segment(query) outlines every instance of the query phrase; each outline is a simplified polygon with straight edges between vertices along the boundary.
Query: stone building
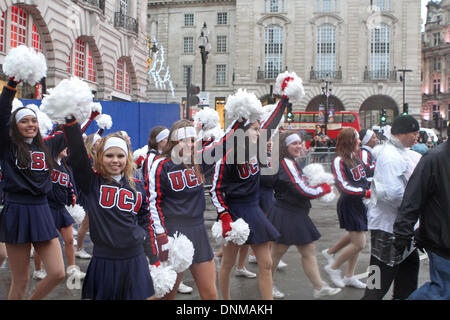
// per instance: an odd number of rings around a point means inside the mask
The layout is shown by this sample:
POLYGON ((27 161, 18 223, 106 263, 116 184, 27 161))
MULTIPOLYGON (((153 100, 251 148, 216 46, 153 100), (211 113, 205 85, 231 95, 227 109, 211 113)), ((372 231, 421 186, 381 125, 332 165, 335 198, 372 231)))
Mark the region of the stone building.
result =
POLYGON ((422 103, 422 124, 424 127, 435 128, 440 131, 450 119, 450 0, 443 0, 439 2, 434 2, 430 1, 427 5, 427 17, 423 39, 422 57, 423 75, 423 81, 422 90, 423 94, 422 103))
MULTIPOLYGON (((85 80, 95 94, 95 99, 107 100, 146 101, 147 80, 146 63, 148 51, 146 36, 146 1, 142 0, 2 0, 0 4, 0 64, 2 64, 10 49, 23 44, 42 52, 45 56, 48 68, 47 76, 36 88, 21 84, 19 90, 19 98, 41 98, 46 89, 56 86, 60 81, 73 75, 85 80)), ((2 73, 0 80, 4 83, 6 78, 2 73)))
POLYGON ((188 70, 192 70, 192 82, 199 85, 202 81, 202 64, 199 47, 199 37, 203 23, 207 24, 211 48, 206 65, 206 90, 209 94, 209 105, 220 107, 226 97, 240 87, 244 87, 255 92, 262 99, 267 97, 278 73, 287 70, 296 72, 303 80, 306 96, 298 105, 294 105, 294 111, 315 110, 325 101, 321 82, 325 78, 332 83, 329 102, 335 109, 359 112, 362 126, 369 127, 378 123, 381 108, 387 110, 388 122, 403 111, 404 96, 409 106, 409 113, 420 119, 421 111, 421 73, 420 0, 229 0, 148 0, 147 31, 165 50, 174 86, 175 97, 167 90, 159 90, 150 83, 149 94, 150 99, 180 103, 186 95, 186 82, 188 70), (405 91, 404 95, 399 69, 413 70, 406 73, 405 91))

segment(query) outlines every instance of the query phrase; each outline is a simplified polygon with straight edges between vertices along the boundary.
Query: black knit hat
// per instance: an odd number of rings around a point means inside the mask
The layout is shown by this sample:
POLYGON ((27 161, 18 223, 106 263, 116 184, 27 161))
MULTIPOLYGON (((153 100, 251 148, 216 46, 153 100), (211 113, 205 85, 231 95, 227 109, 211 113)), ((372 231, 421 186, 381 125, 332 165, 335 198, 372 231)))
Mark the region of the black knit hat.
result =
POLYGON ((420 127, 418 122, 413 116, 409 115, 402 115, 397 117, 394 121, 392 125, 391 132, 393 134, 403 134, 412 132, 419 131, 420 127))

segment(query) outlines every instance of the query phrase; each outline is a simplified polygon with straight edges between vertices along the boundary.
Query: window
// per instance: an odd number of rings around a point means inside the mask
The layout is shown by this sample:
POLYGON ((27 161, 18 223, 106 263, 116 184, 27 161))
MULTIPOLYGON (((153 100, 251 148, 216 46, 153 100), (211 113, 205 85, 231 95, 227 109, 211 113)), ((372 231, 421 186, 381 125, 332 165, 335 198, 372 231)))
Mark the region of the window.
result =
POLYGON ((225 85, 226 83, 226 65, 224 64, 218 64, 220 65, 216 65, 216 85, 225 85))
POLYGON ((389 75, 390 65, 390 25, 382 24, 379 26, 371 29, 370 37, 370 51, 371 75, 371 79, 388 79, 389 75))
POLYGON ((193 37, 184 37, 184 53, 193 53, 193 37))
POLYGON ((351 123, 355 122, 356 118, 355 115, 351 114, 343 114, 342 121, 344 123, 351 123))
POLYGON ((379 11, 382 11, 391 10, 391 0, 376 0, 375 3, 375 4, 379 11))
POLYGON ((265 43, 264 70, 266 79, 275 79, 281 71, 283 62, 282 60, 283 46, 283 30, 280 26, 276 25, 269 25, 265 30, 265 43))
POLYGON ((438 94, 441 93, 440 86, 441 84, 440 79, 434 79, 433 82, 433 92, 434 94, 438 94))
POLYGON ((440 34, 439 32, 437 33, 433 33, 433 42, 434 46, 438 46, 440 43, 440 34))
POLYGON ((337 0, 316 0, 316 10, 319 12, 328 12, 337 11, 337 0))
POLYGON ((227 18, 228 16, 227 17, 227 12, 218 12, 217 15, 217 24, 221 25, 225 25, 228 24, 227 18))
POLYGON ((280 12, 284 12, 284 10, 285 0, 265 0, 265 10, 263 10, 267 13, 268 12, 273 13, 280 12), (281 4, 281 8, 280 6, 281 4))
POLYGON ((433 71, 439 71, 441 68, 440 58, 438 57, 434 57, 433 60, 433 71))
POLYGON ((217 36, 217 52, 220 53, 225 53, 227 50, 227 36, 217 36))
POLYGON ((21 9, 15 6, 11 6, 11 16, 10 21, 11 25, 10 40, 10 48, 14 48, 21 45, 26 45, 27 17, 27 13, 21 9))
POLYGON ((72 51, 74 50, 70 50, 70 52, 68 56, 68 60, 66 64, 66 72, 70 74, 71 74, 72 70, 71 72, 72 68, 71 61, 72 51))
POLYGON ((37 28, 35 24, 33 22, 32 27, 32 47, 37 51, 43 53, 43 50, 41 42, 40 35, 37 28))
POLYGON ((6 12, 2 12, 2 13, 0 17, 0 52, 4 52, 5 50, 5 45, 4 47, 5 39, 5 20, 6 12))
POLYGON ((128 13, 128 0, 120 0, 119 5, 119 12, 123 14, 123 15, 127 15, 128 13))
POLYGON ((193 26, 194 24, 194 14, 190 13, 189 14, 185 14, 184 17, 184 25, 187 26, 193 26))
POLYGON ((318 78, 320 79, 326 77, 328 73, 331 77, 336 70, 336 33, 335 26, 328 24, 324 24, 319 26, 317 30, 317 64, 318 78))
POLYGON ((126 61, 122 58, 120 58, 117 62, 115 88, 120 91, 124 92, 128 94, 131 92, 129 82, 129 75, 126 61))
POLYGON ((91 52, 89 49, 88 56, 88 80, 94 82, 96 82, 96 73, 95 66, 91 53, 91 52))
POLYGON ((74 75, 80 78, 84 78, 85 65, 86 47, 85 43, 81 40, 77 39, 75 43, 75 71, 74 75))
POLYGON ((193 78, 192 69, 192 65, 184 65, 183 68, 183 85, 186 85, 187 87, 188 81, 189 76, 192 83, 192 76, 193 78))
POLYGON ((89 81, 96 82, 96 65, 92 55, 91 50, 89 44, 79 38, 78 38, 75 43, 74 47, 70 51, 66 65, 66 72, 70 74, 74 74, 75 76, 89 81), (73 66, 71 65, 73 60, 73 66))

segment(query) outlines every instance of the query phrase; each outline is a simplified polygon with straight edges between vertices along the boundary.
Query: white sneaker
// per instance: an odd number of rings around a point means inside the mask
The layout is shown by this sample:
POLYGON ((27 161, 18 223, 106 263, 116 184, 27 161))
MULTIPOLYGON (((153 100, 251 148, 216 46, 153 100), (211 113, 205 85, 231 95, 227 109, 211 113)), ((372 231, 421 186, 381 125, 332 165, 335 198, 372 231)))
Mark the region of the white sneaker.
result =
POLYGON ((343 281, 345 285, 346 286, 353 287, 361 289, 365 289, 366 288, 366 284, 357 279, 355 276, 349 277, 344 276, 343 281))
POLYGON ((83 249, 85 248, 80 249, 82 250, 76 250, 75 252, 75 256, 82 259, 90 259, 91 257, 92 256, 83 249))
POLYGON ((255 256, 253 255, 249 255, 248 258, 248 262, 251 263, 257 264, 257 261, 255 256))
POLYGON ((277 268, 279 270, 283 269, 287 267, 287 264, 281 260, 280 260, 278 265, 277 268))
POLYGON ((181 282, 178 288, 178 292, 184 294, 188 294, 192 292, 193 290, 193 288, 186 285, 182 282, 181 282))
POLYGON ((74 276, 81 280, 83 280, 84 279, 86 274, 80 270, 79 266, 73 265, 67 267, 66 272, 67 276, 74 276))
POLYGON ((334 263, 335 259, 334 260, 334 255, 332 255, 327 252, 328 250, 329 249, 325 249, 321 251, 322 255, 326 258, 328 263, 326 264, 328 265, 332 265, 334 263))
POLYGON ((272 294, 274 299, 283 299, 285 296, 285 294, 280 291, 274 286, 273 286, 272 290, 272 294))
POLYGON ((345 287, 345 285, 341 277, 341 270, 337 269, 337 270, 332 269, 331 266, 332 265, 328 265, 324 267, 325 270, 328 274, 331 280, 337 287, 341 288, 345 287))
POLYGON ((39 270, 35 270, 33 273, 32 278, 36 280, 40 280, 44 279, 47 275, 46 271, 43 269, 39 270))
POLYGON ((332 296, 340 292, 341 292, 342 289, 338 288, 332 288, 327 285, 329 284, 324 283, 321 289, 319 290, 314 289, 314 293, 313 294, 314 298, 320 298, 326 296, 332 296))
POLYGON ((238 277, 255 278, 256 278, 257 275, 254 273, 248 270, 244 267, 241 269, 236 268, 235 275, 238 277))
POLYGON ((77 245, 77 240, 75 239, 74 238, 73 243, 74 247, 78 246, 77 245))

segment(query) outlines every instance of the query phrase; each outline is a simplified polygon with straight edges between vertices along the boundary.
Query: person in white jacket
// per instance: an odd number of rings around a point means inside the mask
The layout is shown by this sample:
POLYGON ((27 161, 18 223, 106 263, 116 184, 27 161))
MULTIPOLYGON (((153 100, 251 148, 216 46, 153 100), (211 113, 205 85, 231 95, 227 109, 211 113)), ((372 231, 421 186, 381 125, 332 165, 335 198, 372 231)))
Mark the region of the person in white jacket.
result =
POLYGON ((386 133, 389 140, 382 148, 377 155, 377 162, 371 187, 372 196, 368 206, 368 228, 371 234, 371 256, 370 260, 371 272, 368 277, 368 281, 363 300, 382 300, 394 281, 393 299, 405 299, 417 288, 419 261, 417 250, 411 245, 411 249, 397 255, 395 254, 393 228, 408 180, 420 158, 420 154, 409 149, 416 141, 419 135, 419 124, 415 118, 409 115, 403 115, 396 118, 393 123, 390 134, 386 133), (373 279, 373 283, 368 283, 373 279))

